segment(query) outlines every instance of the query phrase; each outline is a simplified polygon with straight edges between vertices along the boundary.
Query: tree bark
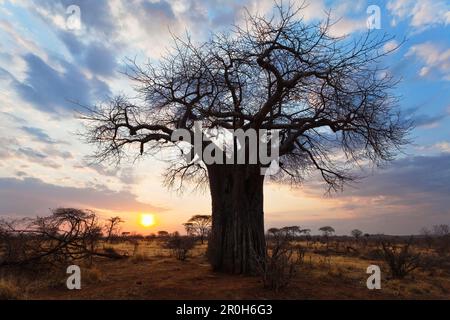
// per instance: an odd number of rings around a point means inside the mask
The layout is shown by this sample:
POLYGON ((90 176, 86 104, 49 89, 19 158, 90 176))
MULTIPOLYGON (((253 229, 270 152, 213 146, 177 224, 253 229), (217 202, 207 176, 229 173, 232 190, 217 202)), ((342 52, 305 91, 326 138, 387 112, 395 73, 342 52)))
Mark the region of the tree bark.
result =
POLYGON ((211 165, 208 170, 212 203, 212 229, 211 236, 208 246, 208 256, 214 270, 234 274, 252 274, 255 270, 255 259, 264 255, 265 250, 263 199, 263 187, 264 177, 260 172, 260 165, 211 165))

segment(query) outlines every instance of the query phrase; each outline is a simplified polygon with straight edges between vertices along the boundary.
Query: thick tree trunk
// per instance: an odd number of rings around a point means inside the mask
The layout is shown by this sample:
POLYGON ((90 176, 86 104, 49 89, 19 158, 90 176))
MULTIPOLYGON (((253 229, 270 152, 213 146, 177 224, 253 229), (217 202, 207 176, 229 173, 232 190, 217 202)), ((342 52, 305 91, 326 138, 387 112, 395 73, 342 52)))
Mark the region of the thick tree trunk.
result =
POLYGON ((263 202, 263 187, 264 177, 260 172, 260 167, 256 165, 213 165, 208 167, 212 204, 212 232, 208 247, 208 256, 215 271, 219 271, 236 274, 249 274, 254 272, 255 258, 264 254, 265 248, 263 202))

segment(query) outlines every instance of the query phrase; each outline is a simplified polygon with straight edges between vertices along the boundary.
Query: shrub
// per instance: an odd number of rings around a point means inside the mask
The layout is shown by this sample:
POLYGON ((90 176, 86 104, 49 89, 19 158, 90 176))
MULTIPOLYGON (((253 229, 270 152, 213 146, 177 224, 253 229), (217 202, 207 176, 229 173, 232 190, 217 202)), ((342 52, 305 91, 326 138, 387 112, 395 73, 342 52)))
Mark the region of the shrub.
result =
POLYGON ((281 235, 279 236, 275 236, 269 248, 268 248, 264 257, 255 257, 256 262, 255 264, 257 273, 261 276, 264 288, 276 291, 277 292, 281 289, 287 287, 297 272, 298 266, 302 264, 304 257, 304 250, 300 247, 294 247, 289 244, 289 239, 281 235))
POLYGON ((22 293, 22 292, 12 281, 4 279, 0 279, 0 300, 18 300, 22 298, 23 298, 22 293))
POLYGON ((439 255, 444 256, 448 255, 450 251, 450 234, 445 234, 447 235, 442 236, 437 239, 437 242, 436 251, 439 255))
POLYGON ((178 260, 182 261, 186 260, 187 257, 190 250, 192 250, 195 246, 195 239, 191 237, 187 236, 183 236, 175 235, 176 236, 171 236, 167 238, 163 246, 164 248, 169 249, 170 249, 172 253, 176 258, 178 260))
POLYGON ((0 267, 28 268, 49 267, 56 265, 66 265, 70 262, 77 260, 89 259, 100 254, 96 251, 98 242, 101 238, 101 227, 98 222, 98 218, 93 211, 70 208, 60 208, 52 211, 51 216, 22 219, 0 219, 0 240, 2 247, 0 251, 0 267))
POLYGON ((120 253, 114 248, 112 247, 104 247, 103 249, 104 253, 108 255, 113 256, 121 257, 120 253))
POLYGON ((401 279, 408 275, 411 272, 421 266, 421 261, 422 261, 420 253, 415 253, 410 250, 410 246, 412 241, 410 240, 404 245, 394 245, 388 242, 381 241, 381 245, 383 252, 383 258, 389 266, 390 271, 393 278, 401 279))

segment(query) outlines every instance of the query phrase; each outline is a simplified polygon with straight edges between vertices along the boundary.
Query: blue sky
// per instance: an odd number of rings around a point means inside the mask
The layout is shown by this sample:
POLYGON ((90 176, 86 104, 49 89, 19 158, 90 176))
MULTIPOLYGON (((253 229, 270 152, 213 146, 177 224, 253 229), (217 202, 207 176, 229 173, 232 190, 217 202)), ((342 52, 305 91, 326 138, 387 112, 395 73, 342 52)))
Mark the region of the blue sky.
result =
MULTIPOLYGON (((182 230, 180 225, 193 214, 208 213, 210 204, 208 194, 187 194, 180 196, 166 191, 161 185, 160 175, 165 164, 161 160, 147 159, 135 164, 125 164, 120 168, 86 164, 85 157, 93 150, 76 136, 81 127, 74 115, 77 108, 74 102, 90 105, 103 101, 115 94, 132 94, 130 82, 122 75, 125 58, 136 58, 137 62, 156 61, 170 46, 170 32, 181 35, 188 31, 195 41, 203 41, 213 32, 229 28, 232 23, 241 23, 244 6, 251 12, 269 13, 273 4, 273 0, 213 1, 189 0, 135 0, 129 1, 111 0, 0 0, 0 135, 4 138, 0 150, 0 217, 48 214, 48 208, 59 206, 75 206, 94 209, 104 217, 120 214, 129 222, 127 228, 134 229, 138 213, 156 212, 159 222, 158 228, 182 230), (66 10, 71 5, 77 5, 81 11, 80 29, 72 30, 66 10)), ((367 31, 367 9, 371 4, 380 7, 381 29, 372 31, 396 37, 386 49, 404 41, 403 46, 384 61, 390 72, 403 80, 394 92, 402 98, 400 102, 403 113, 415 121, 416 127, 411 135, 413 142, 395 162, 377 171, 358 185, 332 197, 324 197, 324 187, 313 178, 300 189, 291 189, 286 186, 270 184, 266 186, 266 227, 293 224, 316 229, 323 224, 333 224, 339 233, 346 233, 357 227, 371 233, 380 232, 404 234, 418 232, 421 227, 441 223, 450 223, 450 88, 450 2, 445 0, 331 1, 312 1, 301 13, 307 23, 323 19, 326 11, 331 10, 332 17, 339 20, 333 28, 333 34, 356 38, 367 31)))

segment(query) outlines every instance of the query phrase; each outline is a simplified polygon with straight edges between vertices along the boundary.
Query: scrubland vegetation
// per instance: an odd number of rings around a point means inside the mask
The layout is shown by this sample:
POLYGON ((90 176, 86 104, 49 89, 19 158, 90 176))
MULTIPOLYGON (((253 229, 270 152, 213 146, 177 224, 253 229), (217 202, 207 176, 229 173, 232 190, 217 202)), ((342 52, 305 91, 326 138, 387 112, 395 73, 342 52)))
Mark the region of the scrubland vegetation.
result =
POLYGON ((162 231, 155 235, 145 236, 118 232, 117 224, 111 229, 111 219, 103 226, 94 213, 73 209, 57 209, 49 217, 16 221, 0 221, 0 299, 264 299, 268 298, 283 299, 450 299, 450 233, 447 225, 436 226, 431 230, 423 230, 421 235, 406 237, 365 234, 358 230, 353 230, 350 236, 335 236, 333 228, 328 226, 320 229, 321 235, 310 235, 310 231, 296 226, 277 229, 269 229, 266 235, 267 246, 265 256, 254 258, 256 273, 252 276, 239 276, 213 272, 207 258, 208 226, 203 215, 201 232, 193 226, 194 220, 186 224, 187 236, 162 231), (68 290, 66 286, 67 267, 73 264, 81 266, 82 290, 68 290), (370 290, 366 288, 367 267, 373 264, 381 266, 382 290, 370 290))

